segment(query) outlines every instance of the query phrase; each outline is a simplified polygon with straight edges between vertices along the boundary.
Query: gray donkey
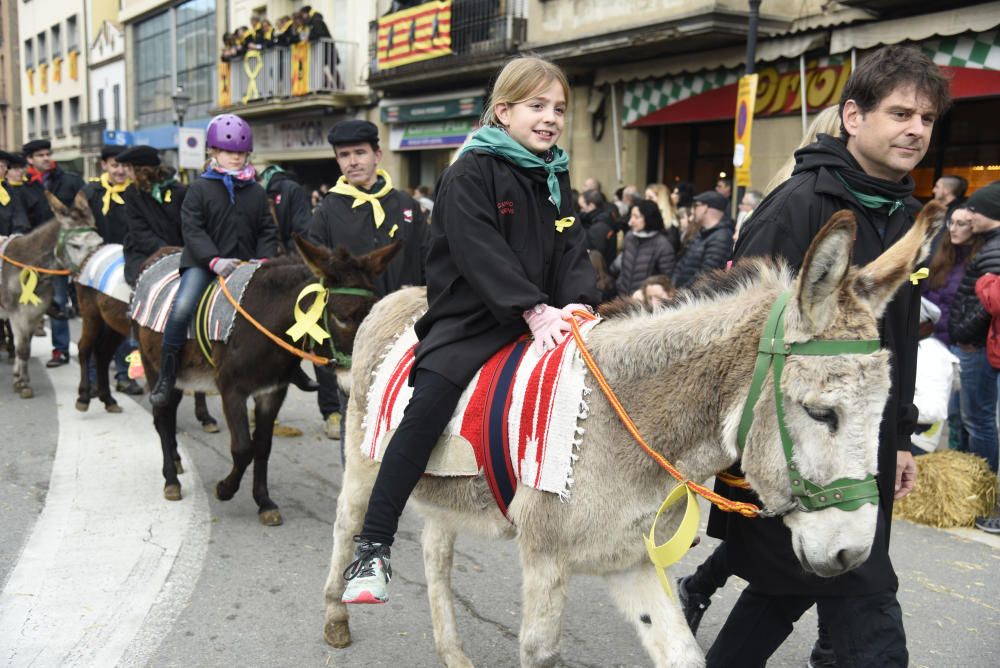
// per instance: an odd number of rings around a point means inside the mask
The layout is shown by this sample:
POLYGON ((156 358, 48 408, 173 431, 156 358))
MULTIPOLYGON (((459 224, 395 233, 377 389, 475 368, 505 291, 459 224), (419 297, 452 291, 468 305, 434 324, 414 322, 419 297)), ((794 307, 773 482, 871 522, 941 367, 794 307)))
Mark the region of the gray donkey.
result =
MULTIPOLYGON (((759 259, 744 260, 668 306, 650 313, 637 309, 612 316, 592 330, 586 345, 649 444, 693 480, 701 481, 741 460, 746 478, 768 509, 781 509, 802 568, 822 576, 838 575, 863 563, 870 553, 878 510, 872 502, 850 510, 836 505, 807 513, 800 497, 793 495, 792 474, 780 439, 773 380, 767 373, 742 455, 736 441, 766 320, 779 295, 790 292, 784 316, 786 354, 780 387, 796 476, 831 489, 839 479, 857 480, 876 474, 878 430, 889 389, 890 353, 878 349, 877 321, 898 288, 925 257, 942 219, 941 206, 927 205, 910 232, 875 261, 861 268, 850 266, 856 226, 852 213, 840 211, 818 232, 797 278, 786 266, 759 259), (797 354, 798 344, 817 340, 862 343, 870 347, 851 353, 797 354)), ((457 632, 450 578, 456 532, 460 529, 517 540, 523 572, 520 660, 523 666, 555 665, 567 588, 571 573, 603 574, 620 611, 631 621, 655 666, 702 666, 705 660, 675 600, 665 595, 642 541, 663 498, 677 483, 636 445, 606 400, 596 391, 590 396, 584 436, 573 471, 574 483, 567 501, 521 484, 509 508, 512 525, 496 507, 484 477, 423 477, 412 498, 424 519, 423 549, 436 649, 447 666, 471 666, 457 632)), ((338 502, 329 575, 325 588, 325 641, 338 648, 351 643, 342 574, 352 558, 352 536, 359 532, 378 465, 361 454, 362 420, 372 376, 389 344, 427 307, 423 289, 407 289, 388 296, 374 307, 357 334, 347 428, 346 469, 338 502)), ((679 510, 660 525, 678 522, 679 510)))
MULTIPOLYGON (((76 197, 72 207, 66 207, 48 191, 46 195, 55 216, 53 220, 41 225, 28 234, 13 238, 6 247, 5 256, 24 264, 45 269, 77 269, 88 255, 103 242, 94 228, 94 219, 86 200, 80 192, 76 197)), ((23 399, 33 397, 28 368, 32 335, 42 320, 52 301, 52 275, 38 272, 35 290, 39 302, 21 304, 21 268, 9 262, 3 262, 0 274, 0 319, 9 319, 15 340, 16 356, 14 375, 14 387, 23 399)))

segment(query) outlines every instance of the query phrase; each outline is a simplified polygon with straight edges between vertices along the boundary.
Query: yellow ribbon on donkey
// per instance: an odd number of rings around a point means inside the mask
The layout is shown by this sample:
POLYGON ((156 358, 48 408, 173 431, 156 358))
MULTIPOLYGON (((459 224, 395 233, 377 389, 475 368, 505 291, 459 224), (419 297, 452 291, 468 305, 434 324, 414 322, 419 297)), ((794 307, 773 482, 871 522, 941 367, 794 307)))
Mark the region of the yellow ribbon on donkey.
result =
POLYGON ((661 505, 652 524, 649 535, 643 536, 648 555, 655 568, 662 586, 668 597, 673 598, 673 591, 664 569, 679 561, 691 546, 699 526, 700 511, 695 494, 686 484, 680 484, 673 489, 661 505), (663 544, 657 545, 655 539, 656 522, 663 513, 683 498, 687 499, 685 512, 677 531, 663 544))
POLYGON ((41 301, 35 292, 38 281, 38 273, 34 270, 27 267, 21 270, 19 278, 21 293, 19 300, 19 304, 37 304, 41 301))
POLYGON ((319 283, 313 283, 302 289, 297 297, 294 308, 294 314, 295 324, 284 332, 294 341, 298 341, 308 334, 318 343, 322 344, 331 335, 317 323, 323 314, 327 303, 328 295, 325 287, 319 283), (300 306, 302 300, 309 295, 315 293, 317 296, 307 311, 303 311, 300 306))

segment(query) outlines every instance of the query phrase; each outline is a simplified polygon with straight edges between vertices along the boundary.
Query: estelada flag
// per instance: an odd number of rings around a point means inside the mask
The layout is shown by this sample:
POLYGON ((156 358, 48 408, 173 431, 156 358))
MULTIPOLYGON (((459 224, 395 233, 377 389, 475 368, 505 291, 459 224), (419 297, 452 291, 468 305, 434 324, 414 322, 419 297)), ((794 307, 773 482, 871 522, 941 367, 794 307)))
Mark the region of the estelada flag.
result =
POLYGON ((232 103, 231 80, 231 69, 230 62, 226 61, 220 61, 218 68, 219 98, 219 107, 229 107, 232 103))
POLYGON ((377 61, 379 69, 386 69, 419 61, 431 59, 452 53, 450 32, 451 24, 452 0, 439 0, 435 2, 426 2, 415 7, 386 15, 378 20, 378 36, 377 61))
POLYGON ((294 96, 300 96, 310 93, 309 84, 311 60, 310 43, 306 42, 298 42, 291 47, 292 62, 291 75, 291 94, 294 96))

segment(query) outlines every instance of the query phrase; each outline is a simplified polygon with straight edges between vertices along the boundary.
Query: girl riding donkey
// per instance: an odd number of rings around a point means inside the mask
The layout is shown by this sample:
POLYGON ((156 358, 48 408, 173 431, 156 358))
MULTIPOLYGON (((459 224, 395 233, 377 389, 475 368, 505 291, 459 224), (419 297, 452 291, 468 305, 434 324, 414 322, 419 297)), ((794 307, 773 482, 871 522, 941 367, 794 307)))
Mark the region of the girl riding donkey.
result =
POLYGON ((150 395, 150 402, 154 407, 163 408, 169 404, 174 393, 180 352, 188 338, 188 326, 194 311, 205 290, 217 276, 224 278, 234 271, 241 261, 262 261, 275 254, 278 241, 278 230, 268 210, 266 193, 255 181, 255 169, 248 159, 253 147, 252 133, 248 124, 237 115, 223 114, 212 119, 207 128, 206 143, 211 158, 207 169, 188 190, 181 209, 182 230, 184 246, 180 264, 181 278, 163 334, 159 377, 150 395))
POLYGON ((419 341, 411 381, 414 391, 400 425, 388 445, 369 502, 363 528, 356 540, 355 562, 344 573, 349 582, 342 598, 345 603, 385 603, 388 598, 390 548, 405 504, 426 467, 430 453, 453 414, 463 390, 484 362, 509 342, 531 330, 537 351, 552 348, 565 338, 574 310, 588 309, 600 299, 581 224, 574 224, 567 168, 569 156, 555 145, 563 130, 569 92, 567 78, 557 66, 535 57, 513 59, 501 70, 480 129, 464 147, 457 162, 445 172, 440 183, 430 235, 426 268, 428 312, 415 324, 419 341))

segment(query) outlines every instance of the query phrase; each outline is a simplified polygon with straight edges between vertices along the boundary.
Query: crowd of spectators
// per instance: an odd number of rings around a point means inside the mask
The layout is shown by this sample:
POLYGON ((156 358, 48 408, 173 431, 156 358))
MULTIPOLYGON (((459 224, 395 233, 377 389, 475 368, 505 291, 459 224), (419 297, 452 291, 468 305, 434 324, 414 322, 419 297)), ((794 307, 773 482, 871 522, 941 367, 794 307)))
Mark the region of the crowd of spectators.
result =
POLYGON ((313 41, 332 36, 321 14, 307 4, 294 13, 282 16, 274 22, 262 15, 254 15, 250 26, 241 26, 231 33, 224 33, 221 59, 227 61, 241 58, 249 51, 259 51, 280 46, 290 46, 298 42, 313 41))

